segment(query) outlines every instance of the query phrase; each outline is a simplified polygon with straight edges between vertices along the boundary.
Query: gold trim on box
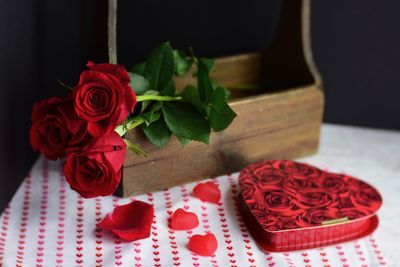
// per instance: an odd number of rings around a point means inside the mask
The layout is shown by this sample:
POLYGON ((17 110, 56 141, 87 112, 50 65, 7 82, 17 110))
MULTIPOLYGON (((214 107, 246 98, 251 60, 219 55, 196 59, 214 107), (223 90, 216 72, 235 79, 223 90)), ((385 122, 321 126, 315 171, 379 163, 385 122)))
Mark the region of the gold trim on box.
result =
POLYGON ((346 217, 344 217, 336 219, 328 220, 321 222, 322 225, 329 225, 342 223, 350 220, 346 217))

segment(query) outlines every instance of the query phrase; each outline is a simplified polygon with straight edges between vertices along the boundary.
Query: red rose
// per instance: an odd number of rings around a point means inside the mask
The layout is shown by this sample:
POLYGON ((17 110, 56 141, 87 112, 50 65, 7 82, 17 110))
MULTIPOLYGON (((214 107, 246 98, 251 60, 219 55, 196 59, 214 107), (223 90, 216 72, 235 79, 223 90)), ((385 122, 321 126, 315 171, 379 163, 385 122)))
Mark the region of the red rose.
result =
POLYGON ((284 216, 280 213, 266 212, 258 209, 254 209, 253 211, 252 209, 252 213, 256 219, 257 219, 264 229, 273 230, 278 230, 275 226, 281 216, 284 216))
POLYGON ((67 181, 70 185, 72 189, 76 190, 80 195, 86 198, 101 196, 106 196, 111 194, 116 190, 121 178, 121 168, 125 159, 126 145, 122 138, 115 132, 104 136, 98 139, 88 151, 76 151, 68 153, 66 162, 64 164, 64 172, 67 181))
POLYGON ((288 160, 283 160, 281 161, 276 161, 274 167, 288 173, 288 175, 293 176, 304 176, 310 178, 316 178, 320 177, 323 173, 321 170, 315 167, 308 165, 309 164, 300 163, 288 160))
POLYGON ((331 192, 338 194, 343 194, 348 193, 349 189, 349 182, 344 179, 343 175, 337 174, 329 174, 323 179, 322 184, 323 188, 328 191, 331 192))
POLYGON ((370 212, 356 208, 348 208, 344 209, 341 209, 340 212, 339 218, 347 217, 349 220, 353 220, 361 218, 363 218, 370 215, 370 212))
POLYGON ((298 223, 294 218, 290 217, 286 217, 282 216, 282 218, 281 216, 276 224, 276 229, 281 230, 294 229, 301 228, 298 224, 298 223))
POLYGON ((325 221, 341 218, 340 217, 336 208, 332 208, 326 207, 328 208, 312 209, 311 209, 300 214, 297 218, 298 223, 305 227, 310 226, 315 226, 320 225, 325 221))
POLYGON ((294 191, 306 189, 317 188, 317 185, 312 181, 314 180, 307 177, 299 176, 296 177, 288 177, 284 180, 283 184, 284 188, 289 190, 294 191))
POLYGON ((95 64, 90 61, 87 65, 89 69, 81 73, 79 84, 74 88, 73 93, 75 105, 75 109, 79 117, 80 117, 88 122, 87 130, 92 136, 96 137, 113 132, 119 123, 122 123, 133 110, 136 103, 136 96, 130 85, 130 78, 124 67, 114 64, 95 64))
POLYGON ((74 111, 72 100, 54 97, 35 103, 32 110, 32 125, 30 131, 30 141, 31 145, 35 151, 39 151, 51 160, 64 157, 68 147, 80 145, 84 138, 88 136, 86 130, 86 122, 79 118, 74 111))
POLYGON ((253 204, 269 211, 280 212, 285 213, 283 214, 289 215, 295 213, 297 208, 292 201, 292 196, 285 191, 281 189, 271 186, 266 187, 261 188, 263 189, 255 192, 254 196, 251 197, 251 200, 246 200, 249 205, 253 204))
POLYGON ((301 208, 305 209, 312 208, 318 208, 330 206, 336 206, 337 204, 336 198, 334 194, 330 194, 321 189, 309 189, 311 190, 306 190, 298 192, 293 199, 294 203, 301 208))
POLYGON ((356 207, 360 209, 364 209, 373 211, 378 209, 380 207, 382 200, 380 195, 377 191, 372 188, 365 188, 361 191, 362 190, 356 191, 351 191, 350 194, 350 199, 352 204, 356 207))
POLYGON ((134 201, 128 204, 119 206, 114 209, 112 213, 107 214, 105 218, 99 223, 99 227, 105 229, 111 230, 113 232, 118 236, 123 239, 127 241, 133 241, 149 237, 154 214, 154 210, 153 206, 147 203, 140 201, 134 201))
POLYGON ((349 198, 353 206, 357 208, 367 210, 374 211, 378 209, 382 203, 382 199, 380 194, 376 190, 376 189, 371 186, 367 183, 349 176, 347 178, 350 184, 351 189, 349 192, 349 198))

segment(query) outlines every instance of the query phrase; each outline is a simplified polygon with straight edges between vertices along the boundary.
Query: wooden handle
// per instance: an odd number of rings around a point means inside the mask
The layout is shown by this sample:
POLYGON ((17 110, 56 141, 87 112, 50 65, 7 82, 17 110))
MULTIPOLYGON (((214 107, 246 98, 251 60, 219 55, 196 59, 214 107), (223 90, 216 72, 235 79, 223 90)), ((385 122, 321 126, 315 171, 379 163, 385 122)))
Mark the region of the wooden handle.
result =
POLYGON ((321 78, 316 68, 313 60, 311 51, 310 20, 310 12, 311 0, 283 0, 281 15, 278 27, 274 38, 271 44, 263 54, 262 70, 261 71, 262 83, 267 89, 272 90, 283 89, 310 84, 314 84, 321 85, 321 78))
POLYGON ((117 44, 116 37, 117 29, 116 31, 117 21, 117 0, 108 0, 108 53, 109 63, 117 64, 117 44))
POLYGON ((92 60, 96 63, 105 63, 103 62, 117 63, 116 27, 117 21, 117 0, 91 0, 91 15, 89 37, 87 54, 88 60, 92 60))

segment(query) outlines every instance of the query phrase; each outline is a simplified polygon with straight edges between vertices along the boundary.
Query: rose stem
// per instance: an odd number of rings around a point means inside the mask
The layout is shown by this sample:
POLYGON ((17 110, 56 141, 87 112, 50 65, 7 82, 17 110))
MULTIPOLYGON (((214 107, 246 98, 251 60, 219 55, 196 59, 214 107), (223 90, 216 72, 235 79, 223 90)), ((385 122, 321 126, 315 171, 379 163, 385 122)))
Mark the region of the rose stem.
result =
POLYGON ((141 95, 136 97, 137 102, 150 101, 148 100, 163 101, 177 101, 182 100, 182 97, 180 96, 168 96, 150 95, 141 95))
POLYGON ((143 122, 144 124, 144 120, 140 117, 135 118, 135 121, 132 122, 127 128, 128 132, 129 131, 142 124, 143 122))

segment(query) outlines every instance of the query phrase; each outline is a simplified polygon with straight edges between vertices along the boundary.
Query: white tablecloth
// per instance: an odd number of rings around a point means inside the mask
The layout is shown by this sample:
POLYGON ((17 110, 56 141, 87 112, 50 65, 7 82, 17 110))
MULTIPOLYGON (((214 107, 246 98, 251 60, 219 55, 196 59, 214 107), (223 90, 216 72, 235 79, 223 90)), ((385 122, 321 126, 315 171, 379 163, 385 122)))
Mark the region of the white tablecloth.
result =
POLYGON ((41 158, 37 162, 2 215, 0 221, 0 266, 153 266, 240 266, 318 266, 400 266, 400 249, 398 243, 400 237, 400 132, 394 132, 328 125, 322 127, 321 147, 318 154, 301 160, 332 171, 343 172, 360 177, 377 187, 384 197, 384 203, 379 213, 381 221, 379 228, 373 235, 356 241, 320 249, 286 253, 263 253, 257 246, 249 234, 240 217, 233 197, 238 190, 237 183, 237 174, 215 178, 223 195, 220 205, 204 203, 192 197, 190 193, 195 184, 189 184, 154 193, 139 196, 135 198, 154 204, 156 213, 150 238, 134 242, 123 242, 104 230, 97 229, 96 225, 115 205, 127 203, 130 199, 119 199, 115 197, 109 197, 85 200, 69 189, 61 172, 59 162, 50 162, 41 158), (213 257, 201 257, 191 253, 186 247, 190 235, 212 231, 217 237, 220 246, 213 257), (197 213, 201 222, 199 227, 191 231, 172 231, 167 226, 167 218, 176 208, 183 208, 197 213))

